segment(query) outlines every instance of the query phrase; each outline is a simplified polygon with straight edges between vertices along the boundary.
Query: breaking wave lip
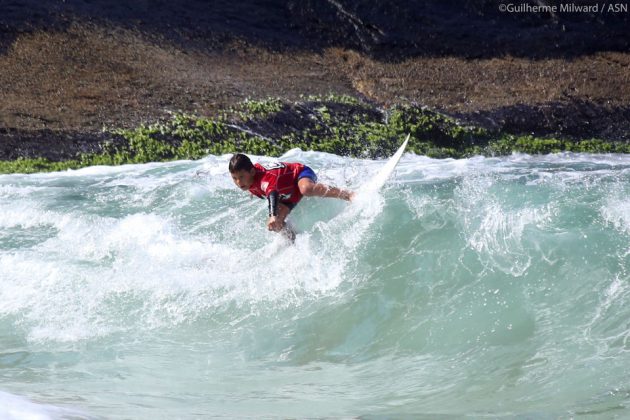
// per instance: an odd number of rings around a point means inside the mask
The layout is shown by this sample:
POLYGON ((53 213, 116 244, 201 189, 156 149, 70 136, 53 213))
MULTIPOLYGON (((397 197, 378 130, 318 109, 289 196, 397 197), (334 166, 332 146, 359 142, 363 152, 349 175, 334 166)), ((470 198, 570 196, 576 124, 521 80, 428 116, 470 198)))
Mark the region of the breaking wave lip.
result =
MULTIPOLYGON (((614 156, 580 155, 535 157, 515 154, 506 158, 434 159, 408 154, 403 157, 384 193, 345 208, 340 203, 330 203, 338 208, 325 220, 302 222, 295 246, 287 249, 277 237, 251 225, 262 225, 264 205, 249 201, 235 190, 225 170, 230 155, 210 156, 198 162, 184 161, 113 168, 89 168, 57 174, 0 177, 0 193, 21 195, 22 201, 0 199, 0 229, 12 228, 33 229, 49 227, 31 247, 1 254, 4 304, 0 314, 21 314, 31 340, 75 341, 138 328, 154 328, 188 322, 211 311, 220 311, 232 304, 247 305, 260 303, 297 304, 305 299, 338 293, 341 285, 358 281, 350 268, 361 264, 356 255, 388 203, 384 197, 401 185, 436 185, 447 179, 456 185, 451 202, 435 202, 430 195, 407 195, 407 207, 420 222, 427 211, 439 216, 436 227, 449 223, 445 213, 458 220, 464 238, 483 266, 518 278, 526 274, 532 264, 526 230, 551 225, 559 210, 556 204, 526 204, 518 208, 508 208, 490 192, 505 175, 520 175, 533 167, 540 173, 568 173, 572 176, 612 169, 630 170, 630 158, 614 156), (164 204, 155 199, 155 207, 116 216, 87 213, 78 208, 65 213, 62 208, 51 209, 36 199, 43 185, 54 185, 62 192, 70 178, 87 183, 85 188, 96 190, 124 185, 132 188, 126 193, 143 196, 171 189, 176 193, 163 195, 164 204), (202 232, 183 225, 180 219, 192 211, 210 215, 197 225, 206 229, 202 232), (238 201, 239 209, 221 207, 218 212, 230 217, 215 216, 209 206, 212 200, 238 201), (124 302, 133 321, 130 326, 121 326, 114 305, 124 302), (269 252, 275 257, 266 264, 261 263, 269 252), (572 172, 575 163, 587 165, 572 172), (25 182, 25 194, 20 191, 20 182, 25 182), (250 258, 244 258, 244 251, 252 253, 250 258), (249 241, 237 239, 248 234, 249 241)), ((291 150, 279 159, 304 161, 318 168, 322 179, 334 184, 357 186, 379 170, 385 160, 350 159, 324 153, 291 150)), ((629 201, 612 193, 600 210, 603 220, 623 232, 630 231, 629 201)), ((304 206, 320 211, 316 203, 305 203, 296 210, 307 217, 304 206)), ((125 195, 116 199, 124 204, 125 195)))

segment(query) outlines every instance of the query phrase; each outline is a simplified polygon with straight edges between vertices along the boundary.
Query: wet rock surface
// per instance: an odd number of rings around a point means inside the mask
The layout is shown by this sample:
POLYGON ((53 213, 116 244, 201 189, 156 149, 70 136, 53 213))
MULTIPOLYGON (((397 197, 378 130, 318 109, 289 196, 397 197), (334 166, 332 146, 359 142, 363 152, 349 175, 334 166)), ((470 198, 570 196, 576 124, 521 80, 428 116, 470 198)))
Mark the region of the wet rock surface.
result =
MULTIPOLYGON (((117 138, 102 131, 166 119, 174 111, 210 116, 245 99, 275 97, 297 102, 305 95, 345 94, 360 98, 383 110, 397 103, 418 103, 491 130, 509 133, 628 141, 630 124, 630 13, 502 13, 496 1, 341 1, 203 1, 199 0, 114 2, 102 0, 25 0, 0 3, 0 160, 22 157, 44 157, 55 160, 100 150, 102 142, 117 138)), ((531 5, 558 3, 537 1, 531 5)))

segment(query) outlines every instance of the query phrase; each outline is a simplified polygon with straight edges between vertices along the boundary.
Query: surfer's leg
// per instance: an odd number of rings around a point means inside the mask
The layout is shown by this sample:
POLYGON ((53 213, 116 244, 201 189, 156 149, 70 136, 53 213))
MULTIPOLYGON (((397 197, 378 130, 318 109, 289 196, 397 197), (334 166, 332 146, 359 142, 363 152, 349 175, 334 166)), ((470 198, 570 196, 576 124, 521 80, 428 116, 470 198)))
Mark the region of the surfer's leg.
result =
POLYGON ((277 220, 281 223, 283 227, 286 223, 285 220, 288 216, 291 211, 291 208, 283 203, 278 203, 278 211, 277 220))
POLYGON ((335 187, 320 183, 315 182, 309 178, 301 178, 298 182, 298 187, 302 195, 306 196, 329 197, 342 199, 347 201, 351 201, 355 194, 355 193, 335 187))
POLYGON ((295 241, 296 234, 293 228, 290 223, 286 221, 286 219, 291 211, 291 208, 283 203, 278 203, 278 218, 282 223, 282 227, 279 232, 284 236, 291 242, 295 241))

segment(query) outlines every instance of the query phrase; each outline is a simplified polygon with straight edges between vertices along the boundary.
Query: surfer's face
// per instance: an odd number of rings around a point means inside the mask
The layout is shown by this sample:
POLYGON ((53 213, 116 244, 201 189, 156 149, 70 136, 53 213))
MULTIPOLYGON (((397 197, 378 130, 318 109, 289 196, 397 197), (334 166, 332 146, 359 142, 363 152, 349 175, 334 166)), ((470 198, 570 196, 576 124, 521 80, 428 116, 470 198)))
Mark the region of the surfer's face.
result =
POLYGON ((250 188, 254 181, 255 169, 251 169, 250 171, 242 170, 231 173, 232 178, 235 184, 242 190, 246 191, 250 188))

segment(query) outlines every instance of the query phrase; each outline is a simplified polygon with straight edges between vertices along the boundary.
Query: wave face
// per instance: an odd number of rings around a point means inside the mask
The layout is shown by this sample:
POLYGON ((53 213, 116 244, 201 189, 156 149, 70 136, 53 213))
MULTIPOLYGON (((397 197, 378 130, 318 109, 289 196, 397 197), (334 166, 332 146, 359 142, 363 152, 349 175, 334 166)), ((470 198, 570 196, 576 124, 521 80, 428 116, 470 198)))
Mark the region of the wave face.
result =
MULTIPOLYGON (((265 229, 266 204, 237 190, 226 171, 229 156, 212 156, 200 161, 88 169, 54 174, 0 176, 0 370, 3 391, 38 402, 107 418, 130 418, 408 416, 419 418, 474 416, 534 418, 630 416, 630 156, 573 154, 437 160, 405 154, 392 179, 379 194, 361 198, 351 205, 332 199, 304 199, 290 217, 299 234, 293 247, 265 229)), ((293 150, 282 159, 304 161, 317 171, 321 181, 355 189, 377 172, 384 162, 343 158, 326 154, 293 150)))

